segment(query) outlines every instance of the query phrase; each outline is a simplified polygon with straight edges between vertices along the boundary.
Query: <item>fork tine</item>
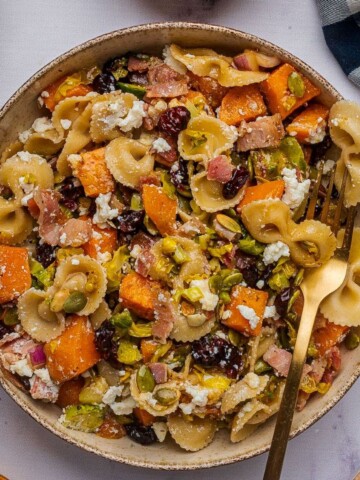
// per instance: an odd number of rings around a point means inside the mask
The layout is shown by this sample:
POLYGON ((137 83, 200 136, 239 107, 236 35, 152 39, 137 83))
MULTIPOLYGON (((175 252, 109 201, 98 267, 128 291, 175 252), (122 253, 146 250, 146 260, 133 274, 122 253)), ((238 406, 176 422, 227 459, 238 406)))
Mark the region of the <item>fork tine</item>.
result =
POLYGON ((340 190, 339 195, 338 203, 335 211, 334 220, 332 228, 333 232, 336 236, 338 232, 340 227, 340 220, 343 206, 344 202, 344 199, 346 184, 347 183, 348 171, 346 167, 343 176, 340 190))
POLYGON ((353 206, 348 209, 348 212, 347 219, 346 223, 344 236, 342 245, 341 250, 343 250, 343 253, 348 255, 349 255, 351 244, 354 226, 355 221, 357 213, 357 206, 353 206))
POLYGON ((325 199, 322 206, 322 210, 320 220, 323 224, 328 222, 328 215, 331 202, 331 198, 334 182, 337 165, 336 163, 331 172, 327 191, 325 199))
POLYGON ((307 219, 309 220, 314 218, 316 205, 318 198, 319 188, 320 188, 323 172, 324 165, 324 161, 321 161, 318 170, 317 178, 313 187, 307 211, 306 218, 307 219))

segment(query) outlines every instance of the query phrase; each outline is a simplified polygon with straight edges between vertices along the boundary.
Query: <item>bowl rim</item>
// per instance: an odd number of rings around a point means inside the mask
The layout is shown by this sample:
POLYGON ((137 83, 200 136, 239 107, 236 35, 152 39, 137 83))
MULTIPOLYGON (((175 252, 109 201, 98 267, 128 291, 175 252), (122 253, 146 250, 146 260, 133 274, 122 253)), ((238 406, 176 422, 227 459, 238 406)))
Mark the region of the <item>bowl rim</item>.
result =
MULTIPOLYGON (((116 37, 121 38, 129 34, 146 31, 175 29, 180 30, 200 30, 231 34, 254 43, 258 45, 272 50, 282 58, 288 59, 317 79, 327 93, 336 99, 341 100, 342 96, 327 80, 308 64, 293 54, 281 47, 256 35, 232 28, 218 25, 189 22, 155 22, 157 23, 142 24, 115 30, 95 37, 82 43, 59 55, 37 71, 15 91, 0 109, 0 123, 19 97, 41 77, 52 70, 60 63, 70 58, 77 53, 87 50, 98 44, 116 37)), ((150 463, 146 461, 122 458, 106 451, 101 451, 81 440, 73 438, 69 433, 59 430, 56 426, 33 410, 30 403, 26 402, 21 396, 17 387, 8 381, 0 368, 0 384, 8 395, 29 415, 43 427, 55 434, 59 438, 86 451, 119 463, 133 466, 159 470, 185 471, 222 466, 255 457, 269 450, 269 446, 259 448, 255 451, 235 455, 222 459, 211 459, 207 461, 201 460, 197 464, 185 465, 158 463, 150 463)), ((341 400, 360 375, 360 362, 347 381, 334 397, 329 400, 326 405, 308 420, 300 425, 290 433, 290 439, 300 434, 320 419, 341 400)))

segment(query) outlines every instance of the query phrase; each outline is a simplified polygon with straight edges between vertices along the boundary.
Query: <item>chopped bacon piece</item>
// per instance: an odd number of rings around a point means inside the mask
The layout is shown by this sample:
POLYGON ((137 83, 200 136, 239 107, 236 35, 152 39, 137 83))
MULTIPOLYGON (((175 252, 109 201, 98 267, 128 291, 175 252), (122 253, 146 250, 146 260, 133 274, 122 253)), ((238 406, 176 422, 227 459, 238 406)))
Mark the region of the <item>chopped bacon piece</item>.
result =
MULTIPOLYGON (((264 361, 268 363, 272 367, 273 367, 280 376, 287 377, 289 370, 292 358, 292 354, 285 350, 280 348, 273 344, 268 349, 263 356, 264 361)), ((303 376, 307 374, 311 371, 311 366, 305 363, 303 371, 303 376)))
POLYGON ((220 155, 210 160, 208 165, 207 176, 207 180, 213 180, 217 181, 221 183, 225 183, 229 181, 232 176, 233 166, 228 158, 224 155, 220 155))
POLYGON ((35 376, 34 380, 31 380, 31 388, 29 392, 33 399, 38 399, 52 403, 55 403, 57 400, 59 391, 59 387, 53 384, 50 385, 46 383, 36 375, 35 376))
POLYGON ((336 346, 334 346, 327 352, 326 357, 328 361, 328 367, 329 367, 336 372, 340 371, 341 365, 341 354, 340 349, 336 346))
POLYGON ((154 339, 161 343, 165 343, 172 330, 174 324, 175 318, 175 314, 174 307, 171 301, 170 294, 162 290, 155 301, 155 321, 152 330, 153 335, 154 339))
POLYGON ((151 251, 151 248, 155 242, 154 239, 142 232, 139 232, 132 240, 130 246, 131 251, 137 244, 141 249, 141 251, 136 259, 135 264, 135 271, 143 277, 147 277, 151 266, 153 263, 155 258, 151 251))
POLYGON ((130 56, 128 61, 128 65, 127 67, 129 72, 147 72, 150 66, 149 61, 149 59, 143 58, 139 58, 134 56, 130 56))
POLYGON ((40 211, 38 220, 39 226, 39 234, 43 241, 52 246, 56 246, 59 241, 59 236, 60 226, 58 223, 61 213, 59 205, 60 193, 54 190, 44 189, 36 189, 34 195, 34 199, 40 211))
POLYGON ((196 217, 192 217, 177 229, 177 234, 185 237, 192 238, 197 235, 206 233, 206 228, 204 224, 197 218, 196 217))
POLYGON ((325 370, 327 363, 326 359, 324 357, 320 357, 313 360, 310 365, 312 370, 309 374, 315 381, 318 384, 321 380, 325 371, 325 370))
POLYGON ((172 98, 187 94, 188 90, 188 86, 186 80, 182 80, 180 81, 174 81, 167 83, 161 83, 153 85, 148 86, 147 89, 146 98, 172 98))
POLYGON ((166 364, 157 362, 155 363, 149 363, 148 366, 150 369, 154 377, 156 383, 159 384, 166 383, 167 381, 167 368, 166 364))
POLYGON ((164 138, 169 146, 171 147, 171 149, 165 152, 156 152, 156 161, 161 164, 167 167, 169 167, 173 164, 178 160, 177 145, 177 141, 175 138, 171 137, 168 135, 162 134, 162 138, 164 138))
POLYGON ((90 220, 85 220, 72 218, 67 221, 61 228, 59 232, 59 241, 61 246, 69 246, 78 247, 83 244, 89 241, 92 236, 92 225, 90 220))
POLYGON ((277 114, 261 118, 253 122, 247 123, 243 121, 239 128, 239 137, 237 143, 237 150, 243 152, 254 149, 271 147, 274 148, 279 146, 281 139, 285 136, 285 131, 282 123, 280 114, 277 114))
POLYGON ((167 84, 167 83, 184 79, 184 75, 177 72, 164 63, 151 67, 148 72, 148 80, 151 85, 157 84, 167 84))
POLYGON ((300 390, 298 395, 296 408, 298 412, 299 411, 302 411, 306 405, 307 402, 311 394, 305 392, 301 390, 300 390))

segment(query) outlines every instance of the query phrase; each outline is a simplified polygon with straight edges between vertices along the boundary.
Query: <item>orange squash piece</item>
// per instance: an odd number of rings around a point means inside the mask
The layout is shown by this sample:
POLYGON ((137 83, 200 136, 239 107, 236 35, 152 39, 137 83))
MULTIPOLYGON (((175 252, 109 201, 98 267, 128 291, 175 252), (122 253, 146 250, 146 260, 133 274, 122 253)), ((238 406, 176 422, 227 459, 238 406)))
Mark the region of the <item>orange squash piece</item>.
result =
POLYGON ((100 360, 100 356, 95 347, 95 334, 87 317, 82 317, 75 315, 68 317, 70 323, 61 335, 45 344, 44 349, 47 360, 46 364, 51 377, 55 382, 60 383, 67 381, 81 374, 93 366, 100 360))
POLYGON ((93 231, 93 235, 88 242, 82 245, 85 254, 93 258, 97 259, 98 253, 102 254, 107 253, 113 253, 117 246, 117 233, 116 229, 112 228, 106 228, 102 229, 93 223, 92 227, 93 231))
POLYGON ((145 426, 150 426, 154 423, 155 417, 149 413, 145 410, 138 407, 137 407, 135 408, 134 408, 133 412, 139 423, 145 426))
POLYGON ((241 209, 246 205, 254 201, 259 200, 281 198, 284 192, 285 188, 285 181, 281 180, 272 181, 263 183, 253 186, 246 188, 244 196, 241 201, 237 207, 237 211, 240 213, 241 209))
POLYGON ((267 110, 262 96, 259 87, 255 85, 249 85, 247 86, 231 88, 222 100, 222 101, 219 113, 219 119, 230 125, 239 125, 243 121, 255 120, 258 116, 262 116, 266 114, 267 110))
POLYGON ((237 286, 232 289, 231 300, 225 311, 231 312, 229 318, 222 319, 222 323, 231 328, 238 331, 243 334, 249 336, 256 336, 260 335, 264 313, 268 298, 268 293, 263 291, 241 286, 237 286), (245 306, 253 309, 259 318, 255 328, 252 328, 248 319, 241 314, 238 308, 240 306, 245 306))
POLYGON ((9 246, 5 245, 0 245, 0 304, 9 302, 11 301, 19 296, 31 287, 31 277, 28 259, 28 252, 26 248, 9 246))
POLYGON ((79 405, 79 397, 80 393, 84 386, 85 381, 82 377, 78 377, 80 378, 70 380, 65 382, 60 386, 59 390, 59 394, 56 403, 59 407, 64 408, 71 405, 79 405))
POLYGON ((61 100, 74 96, 83 96, 94 90, 88 85, 80 84, 71 88, 67 90, 65 96, 59 93, 58 90, 62 83, 66 80, 67 76, 65 76, 60 78, 56 81, 46 87, 45 91, 47 92, 48 96, 42 98, 46 107, 52 112, 53 112, 56 106, 61 100))
POLYGON ((270 74, 268 78, 261 83, 261 89, 266 98, 268 106, 272 114, 279 113, 283 120, 294 111, 302 105, 321 93, 320 89, 314 85, 312 83, 309 79, 298 72, 292 65, 285 63, 270 74), (294 72, 298 73, 304 82, 305 90, 304 94, 300 99, 291 93, 288 87, 288 77, 294 72))
POLYGON ((325 354, 329 349, 341 342, 344 337, 345 333, 349 330, 349 327, 338 325, 331 322, 327 322, 326 326, 322 328, 318 329, 313 332, 313 336, 314 344, 318 351, 321 356, 325 354))
POLYGON ((140 345, 140 349, 143 359, 144 363, 146 363, 150 362, 155 352, 159 346, 159 343, 153 340, 147 339, 142 339, 140 345))
POLYGON ((149 217, 153 222, 161 235, 169 235, 174 232, 177 209, 177 200, 171 198, 165 193, 161 187, 145 184, 142 191, 142 197, 145 211, 149 217))
POLYGON ((318 143, 311 140, 316 140, 316 135, 324 131, 329 113, 329 109, 321 104, 313 104, 302 112, 286 127, 288 134, 295 137, 300 143, 318 143))
POLYGON ((78 177, 84 188, 86 196, 92 197, 96 197, 100 194, 106 194, 115 190, 115 182, 106 164, 105 157, 105 147, 97 149, 81 154, 81 160, 74 165, 74 174, 78 177))
POLYGON ((141 317, 148 320, 154 320, 154 313, 155 301, 160 291, 160 284, 157 282, 144 277, 135 272, 131 272, 124 277, 120 286, 120 299, 124 308, 128 308, 141 317))

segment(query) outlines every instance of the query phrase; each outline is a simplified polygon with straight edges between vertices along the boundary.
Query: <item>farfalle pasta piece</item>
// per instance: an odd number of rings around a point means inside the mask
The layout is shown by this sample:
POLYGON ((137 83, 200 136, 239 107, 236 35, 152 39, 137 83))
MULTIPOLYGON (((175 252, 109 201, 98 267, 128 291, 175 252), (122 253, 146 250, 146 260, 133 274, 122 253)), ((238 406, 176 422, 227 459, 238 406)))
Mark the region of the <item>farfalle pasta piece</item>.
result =
POLYGON ((130 385, 130 389, 132 397, 139 406, 141 408, 145 410, 153 416, 166 416, 176 411, 178 407, 181 393, 176 382, 172 381, 156 385, 152 392, 141 392, 137 383, 137 373, 135 373, 131 376, 130 385), (161 403, 161 398, 164 398, 166 395, 167 401, 161 403))
POLYGON ((173 328, 169 337, 178 342, 192 342, 201 338, 211 332, 211 331, 215 324, 216 319, 215 316, 208 318, 205 322, 198 326, 193 326, 189 325, 189 322, 185 316, 179 313, 175 317, 173 328))
POLYGON ((244 376, 241 380, 231 386, 224 394, 222 399, 221 408, 222 413, 226 413, 230 412, 236 408, 239 404, 245 401, 250 400, 256 397, 264 390, 269 380, 269 376, 265 375, 259 376, 254 373, 250 372, 244 376))
POLYGON ((105 152, 105 160, 110 171, 113 176, 119 183, 132 188, 138 189, 140 184, 140 177, 148 175, 153 171, 155 161, 155 157, 149 152, 150 148, 136 140, 131 139, 124 137, 118 137, 110 142, 107 146, 105 152))
POLYGON ((210 77, 218 81, 220 85, 227 87, 231 87, 248 85, 254 83, 258 83, 268 78, 269 74, 264 72, 255 71, 241 71, 232 66, 232 58, 220 55, 213 50, 203 48, 185 49, 173 44, 170 47, 170 53, 175 60, 185 65, 194 75, 210 77))
POLYGON ((178 139, 178 147, 180 156, 186 160, 191 160, 206 163, 213 158, 231 149, 238 136, 237 130, 218 119, 207 115, 200 115, 191 119, 188 124, 186 129, 180 132, 178 139))
POLYGON ((283 394, 285 387, 285 381, 280 381, 277 387, 271 398, 271 401, 264 404, 262 402, 262 409, 260 409, 253 415, 251 419, 248 420, 248 424, 255 425, 259 425, 265 422, 266 420, 279 411, 283 394))
POLYGON ((243 440, 252 434, 256 429, 258 425, 248 423, 255 414, 263 409, 264 406, 259 400, 253 399, 244 404, 237 413, 233 419, 231 427, 230 439, 232 443, 237 443, 243 440))
POLYGON ((239 204, 244 195, 246 186, 241 188, 232 199, 225 199, 223 195, 223 184, 214 180, 208 180, 206 170, 195 175, 191 178, 190 185, 194 200, 199 207, 206 212, 214 212, 231 208, 239 204))
POLYGON ((99 306, 89 317, 92 326, 94 330, 97 330, 105 320, 107 320, 111 317, 112 313, 106 301, 104 300, 103 299, 99 306))
POLYGON ((270 199, 253 202, 243 207, 241 212, 242 220, 245 226, 250 233, 257 241, 268 244, 280 241, 288 245, 292 260, 297 264, 306 267, 316 267, 321 265, 330 259, 334 252, 336 247, 336 239, 329 226, 314 220, 306 220, 298 224, 292 221, 290 208, 279 199, 268 200, 270 199))
POLYGON ((105 272, 102 266, 95 260, 90 257, 83 255, 75 255, 65 259, 58 267, 55 276, 53 285, 49 291, 52 295, 51 308, 55 311, 61 311, 65 301, 72 292, 77 291, 81 292, 85 295, 87 302, 81 311, 75 312, 80 316, 86 316, 95 312, 101 303, 106 292, 107 281, 105 272))
POLYGON ((118 124, 120 119, 124 118, 132 107, 134 102, 138 100, 134 95, 120 91, 116 91, 108 94, 102 95, 97 98, 93 105, 90 126, 90 135, 93 142, 97 143, 112 140, 124 134, 121 130, 118 124))
MULTIPOLYGON (((355 228, 353 234, 352 243, 348 262, 349 266, 346 279, 342 286, 326 298, 320 305, 320 311, 329 321, 339 325, 353 327, 360 326, 360 320, 358 308, 360 304, 360 287, 359 283, 360 273, 360 228, 355 228)), ((345 231, 341 230, 338 236, 339 245, 341 245, 345 231)))
POLYGON ((39 132, 34 132, 29 136, 24 145, 23 149, 28 152, 40 155, 48 156, 53 155, 59 152, 63 147, 65 142, 63 138, 59 137, 58 132, 54 129, 52 129, 47 131, 38 133, 39 132))
POLYGON ((335 103, 331 108, 329 117, 330 133, 333 142, 342 150, 335 176, 335 184, 339 191, 341 186, 343 175, 347 167, 349 175, 345 190, 345 206, 353 206, 360 202, 360 106, 354 102, 344 100, 335 103))
POLYGON ((29 288, 18 300, 18 313, 21 324, 26 333, 27 333, 34 339, 41 342, 47 342, 59 336, 65 328, 65 319, 63 314, 52 312, 48 301, 49 296, 47 292, 33 288, 29 288))
POLYGON ((211 443, 215 435, 217 428, 217 424, 215 420, 207 417, 203 419, 195 416, 190 420, 186 420, 182 415, 170 415, 167 422, 169 431, 172 437, 179 446, 185 450, 194 452, 202 449, 211 443))

